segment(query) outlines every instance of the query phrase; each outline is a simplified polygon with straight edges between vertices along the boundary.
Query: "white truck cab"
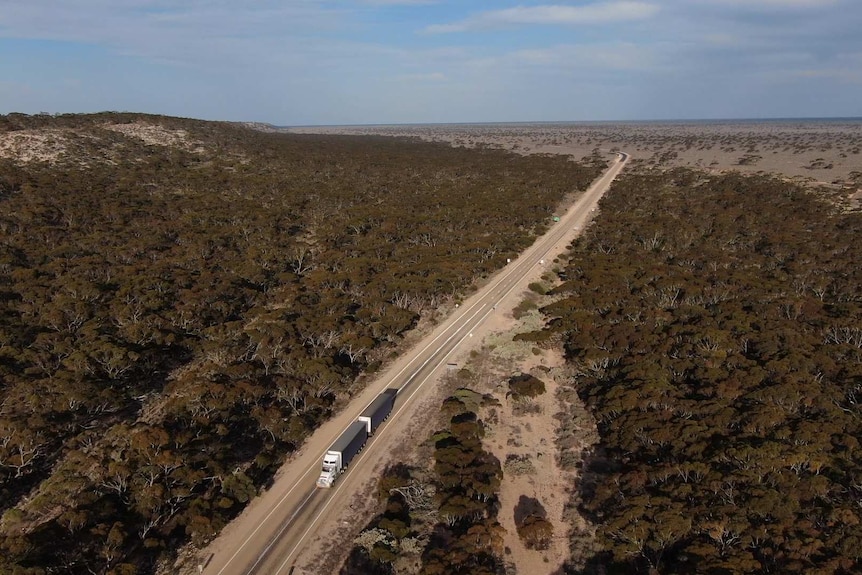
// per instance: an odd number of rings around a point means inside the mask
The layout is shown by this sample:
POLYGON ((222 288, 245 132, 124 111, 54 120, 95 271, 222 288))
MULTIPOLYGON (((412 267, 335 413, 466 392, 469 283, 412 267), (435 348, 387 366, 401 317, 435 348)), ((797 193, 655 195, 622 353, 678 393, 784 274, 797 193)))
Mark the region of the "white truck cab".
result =
POLYGON ((341 454, 336 452, 327 451, 323 459, 323 463, 321 473, 317 481, 317 487, 329 488, 334 482, 338 474, 342 468, 341 463, 341 454))

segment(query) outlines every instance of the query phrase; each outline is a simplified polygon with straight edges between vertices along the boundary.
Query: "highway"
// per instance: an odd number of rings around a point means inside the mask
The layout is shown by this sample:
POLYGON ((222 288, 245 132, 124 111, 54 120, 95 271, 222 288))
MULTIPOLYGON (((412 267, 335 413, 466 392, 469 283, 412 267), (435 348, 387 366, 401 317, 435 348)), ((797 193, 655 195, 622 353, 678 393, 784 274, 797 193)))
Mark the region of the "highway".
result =
POLYGON ((243 514, 229 526, 210 548, 206 561, 198 565, 198 570, 209 575, 291 575, 297 557, 331 509, 345 498, 343 493, 369 478, 363 475, 363 461, 385 437, 394 420, 410 416, 418 395, 429 389, 450 358, 473 334, 492 313, 503 313, 496 308, 511 292, 526 289, 526 279, 536 266, 550 267, 550 260, 562 252, 571 240, 574 230, 581 231, 590 219, 601 197, 628 161, 628 155, 621 153, 608 169, 547 232, 517 258, 490 278, 489 282, 457 308, 454 313, 397 361, 375 382, 359 395, 335 418, 319 428, 300 451, 284 467, 270 489, 255 500, 243 514), (391 416, 368 441, 365 447, 331 489, 318 489, 315 485, 324 451, 382 390, 396 387, 399 391, 391 416))

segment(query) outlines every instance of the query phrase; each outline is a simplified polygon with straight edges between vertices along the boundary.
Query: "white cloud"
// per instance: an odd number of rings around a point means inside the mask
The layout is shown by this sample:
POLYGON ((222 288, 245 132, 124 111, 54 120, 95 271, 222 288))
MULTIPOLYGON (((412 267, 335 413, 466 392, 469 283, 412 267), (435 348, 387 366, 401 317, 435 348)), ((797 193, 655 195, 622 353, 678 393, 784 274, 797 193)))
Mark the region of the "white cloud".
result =
POLYGON ((363 5, 364 4, 375 6, 416 6, 436 4, 440 1, 438 0, 362 0, 363 5))
POLYGON ((561 44, 546 48, 511 50, 494 56, 470 58, 444 69, 451 82, 485 87, 486 91, 513 92, 535 92, 540 87, 555 86, 554 91, 564 95, 576 85, 578 90, 593 91, 603 83, 620 85, 635 77, 641 78, 663 73, 673 69, 667 55, 661 47, 623 42, 609 42, 594 44, 561 44))
POLYGON ((808 69, 796 71, 792 74, 800 78, 815 79, 820 79, 837 80, 845 83, 862 84, 862 72, 855 70, 827 68, 821 69, 808 69))
POLYGON ((651 48, 644 46, 628 43, 619 43, 615 44, 583 45, 560 45, 545 49, 537 49, 521 50, 511 53, 510 58, 516 62, 533 66, 553 67, 563 69, 586 69, 631 70, 645 71, 651 69, 655 69, 658 65, 657 56, 651 48))
POLYGON ((702 39, 709 45, 721 47, 737 47, 741 45, 742 41, 738 35, 725 33, 708 33, 702 39))
POLYGON ((735 7, 742 7, 750 10, 799 9, 812 9, 829 7, 839 4, 843 0, 707 0, 711 4, 735 7))
POLYGON ((73 3, 56 0, 29 0, 25 2, 5 2, 0 13, 0 37, 56 40, 108 47, 129 54, 180 59, 186 50, 202 54, 208 49, 216 51, 224 44, 235 44, 241 40, 264 41, 287 38, 286 31, 294 31, 293 37, 302 37, 296 31, 308 34, 334 29, 343 12, 325 7, 314 1, 276 3, 264 1, 239 9, 221 0, 194 0, 180 4, 161 0, 131 0, 127 2, 107 2, 103 0, 82 0, 73 3))
POLYGON ((528 7, 522 6, 500 10, 483 12, 454 23, 428 26, 425 30, 431 33, 447 33, 514 25, 582 25, 645 19, 654 16, 659 10, 658 6, 651 3, 636 1, 614 1, 580 6, 552 5, 543 5, 528 7))

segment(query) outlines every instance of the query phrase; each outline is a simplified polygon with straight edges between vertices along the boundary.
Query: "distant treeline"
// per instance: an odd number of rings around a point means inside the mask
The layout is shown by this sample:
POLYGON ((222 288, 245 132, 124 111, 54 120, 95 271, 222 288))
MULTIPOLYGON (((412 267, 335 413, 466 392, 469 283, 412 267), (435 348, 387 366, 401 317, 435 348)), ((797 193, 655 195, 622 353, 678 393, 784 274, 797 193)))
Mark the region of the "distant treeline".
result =
POLYGON ((186 542, 206 542, 266 484, 281 461, 360 384, 356 378, 375 371, 420 316, 468 292, 473 281, 501 266, 540 234, 563 195, 586 186, 604 167, 598 161, 585 166, 561 157, 518 155, 386 139, 266 134, 226 124, 128 114, 102 114, 90 116, 0 116, 0 139, 13 131, 40 130, 66 150, 55 162, 0 163, 0 573, 150 573, 186 542), (179 133, 187 144, 151 145, 107 125, 134 123, 179 133))
POLYGON ((586 459, 579 486, 582 512, 596 523, 602 550, 587 563, 588 573, 752 573, 849 574, 862 572, 862 334, 862 214, 842 214, 816 194, 776 179, 732 174, 717 176, 684 170, 623 175, 602 202, 600 218, 572 248, 565 282, 553 292, 563 298, 544 308, 548 328, 531 336, 535 341, 560 342, 577 375, 571 384, 599 421, 601 445, 586 459))

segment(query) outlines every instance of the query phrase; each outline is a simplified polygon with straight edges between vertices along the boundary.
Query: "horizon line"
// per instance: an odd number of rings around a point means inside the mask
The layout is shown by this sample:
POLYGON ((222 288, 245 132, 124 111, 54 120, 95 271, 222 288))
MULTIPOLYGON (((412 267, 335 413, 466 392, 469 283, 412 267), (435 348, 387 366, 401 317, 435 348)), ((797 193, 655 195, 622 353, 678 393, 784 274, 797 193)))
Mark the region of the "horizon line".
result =
MULTIPOLYGON (((282 129, 299 128, 347 128, 370 127, 403 127, 436 126, 476 126, 509 125, 517 124, 522 125, 596 124, 647 124, 712 123, 802 122, 822 121, 831 122, 843 121, 862 122, 862 116, 803 116, 791 117, 729 118, 688 118, 593 120, 523 120, 507 121, 413 122, 332 124, 290 124, 282 125, 269 123, 273 127, 282 129)), ((268 122, 247 122, 251 123, 266 123, 268 122)))

